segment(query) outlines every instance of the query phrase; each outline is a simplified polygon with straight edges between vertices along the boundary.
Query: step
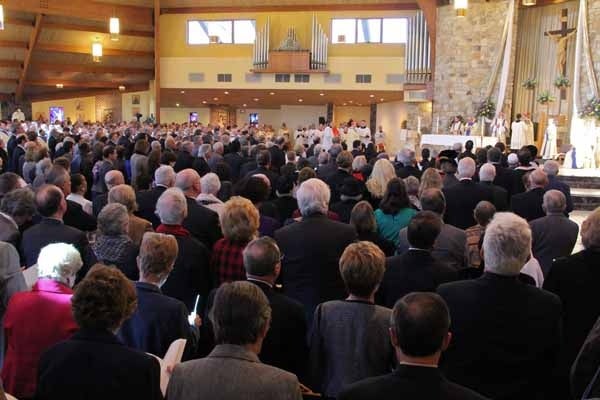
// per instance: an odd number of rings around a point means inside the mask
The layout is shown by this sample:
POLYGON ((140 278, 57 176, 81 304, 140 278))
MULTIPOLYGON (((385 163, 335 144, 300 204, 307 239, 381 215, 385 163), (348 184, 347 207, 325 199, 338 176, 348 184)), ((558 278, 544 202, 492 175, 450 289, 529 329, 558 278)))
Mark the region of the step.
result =
POLYGON ((573 189, 577 188, 586 189, 600 189, 600 170, 592 169, 561 169, 557 178, 561 181, 569 185, 573 189))
POLYGON ((571 194, 575 210, 584 210, 591 211, 595 209, 600 206, 600 189, 580 188, 571 188, 571 194))

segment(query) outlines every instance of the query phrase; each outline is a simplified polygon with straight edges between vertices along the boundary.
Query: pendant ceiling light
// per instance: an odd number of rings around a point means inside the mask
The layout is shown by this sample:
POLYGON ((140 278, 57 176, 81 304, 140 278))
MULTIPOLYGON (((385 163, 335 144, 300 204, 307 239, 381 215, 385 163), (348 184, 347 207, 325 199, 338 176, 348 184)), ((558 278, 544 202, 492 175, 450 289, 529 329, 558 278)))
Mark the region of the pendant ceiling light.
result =
POLYGON ((120 27, 120 23, 119 18, 115 17, 111 17, 109 21, 109 29, 110 37, 111 41, 118 41, 119 39, 120 27))
POLYGON ((93 61, 97 63, 100 62, 103 54, 103 50, 102 43, 97 39, 92 44, 92 53, 93 61))
POLYGON ((4 12, 3 7, 0 3, 0 30, 4 30, 4 12))
POLYGON ((454 8, 456 11, 456 15, 459 17, 465 17, 467 12, 468 6, 468 0, 454 0, 454 8))

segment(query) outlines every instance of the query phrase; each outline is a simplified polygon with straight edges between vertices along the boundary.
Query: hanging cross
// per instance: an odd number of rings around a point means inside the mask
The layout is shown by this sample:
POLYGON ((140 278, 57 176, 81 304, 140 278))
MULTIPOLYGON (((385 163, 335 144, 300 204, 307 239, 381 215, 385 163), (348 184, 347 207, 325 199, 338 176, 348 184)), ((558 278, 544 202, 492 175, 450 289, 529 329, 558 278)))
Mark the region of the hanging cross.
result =
MULTIPOLYGON (((557 43, 557 66, 559 74, 565 77, 567 76, 567 41, 576 33, 576 28, 568 28, 568 9, 562 9, 561 16, 561 28, 558 30, 554 30, 545 32, 544 35, 549 37, 557 43)), ((564 88, 561 88, 561 100, 566 100, 566 92, 564 88)))

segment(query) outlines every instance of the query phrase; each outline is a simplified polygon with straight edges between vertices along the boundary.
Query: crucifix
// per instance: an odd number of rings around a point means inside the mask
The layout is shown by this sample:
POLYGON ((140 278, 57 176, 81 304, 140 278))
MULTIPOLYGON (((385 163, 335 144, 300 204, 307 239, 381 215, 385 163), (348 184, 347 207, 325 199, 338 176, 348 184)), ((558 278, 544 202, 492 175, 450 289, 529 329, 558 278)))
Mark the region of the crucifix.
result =
MULTIPOLYGON (((558 30, 554 30, 545 32, 544 35, 549 37, 557 43, 557 66, 559 74, 566 78, 567 74, 566 66, 567 62, 567 41, 576 33, 576 28, 568 28, 568 9, 562 9, 561 18, 561 28, 558 30)), ((561 87, 560 94, 560 100, 566 100, 566 90, 561 87)))

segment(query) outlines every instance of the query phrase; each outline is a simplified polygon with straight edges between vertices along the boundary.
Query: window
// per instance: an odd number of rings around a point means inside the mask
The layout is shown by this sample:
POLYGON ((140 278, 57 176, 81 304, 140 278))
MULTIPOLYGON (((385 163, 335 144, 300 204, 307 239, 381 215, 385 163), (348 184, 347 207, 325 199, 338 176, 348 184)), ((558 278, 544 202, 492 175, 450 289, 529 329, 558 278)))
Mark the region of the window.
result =
POLYGON ((280 83, 286 82, 290 82, 290 74, 275 74, 275 82, 280 83))
POLYGON ((406 18, 370 18, 366 19, 332 19, 331 35, 333 44, 346 43, 346 44, 363 43, 406 43, 408 26, 406 18))
POLYGON ((306 74, 295 74, 294 77, 294 82, 297 83, 308 83, 310 79, 310 75, 306 74))
POLYGON ((369 74, 357 74, 355 78, 355 82, 358 83, 371 83, 371 78, 373 77, 369 74))
POLYGON ((207 21, 193 20, 188 22, 188 44, 192 45, 215 44, 250 44, 254 43, 255 37, 255 20, 223 20, 219 21, 213 20, 207 21))
POLYGON ((232 82, 232 74, 217 74, 217 81, 220 82, 232 82))

